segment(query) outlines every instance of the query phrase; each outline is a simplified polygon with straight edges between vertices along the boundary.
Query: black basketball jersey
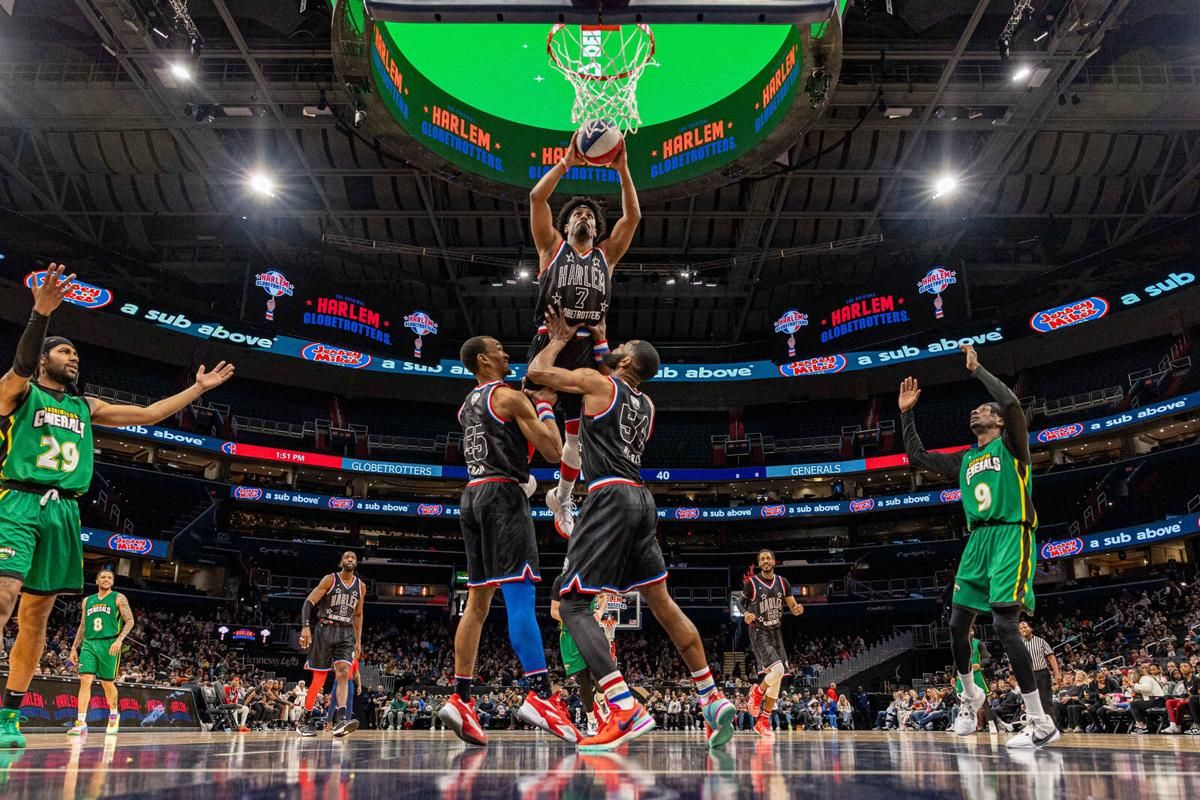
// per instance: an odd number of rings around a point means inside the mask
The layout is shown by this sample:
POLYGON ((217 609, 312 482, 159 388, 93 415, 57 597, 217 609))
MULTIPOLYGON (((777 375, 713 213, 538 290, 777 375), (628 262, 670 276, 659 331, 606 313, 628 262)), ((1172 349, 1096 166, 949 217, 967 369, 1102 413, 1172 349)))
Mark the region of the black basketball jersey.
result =
POLYGON ((584 414, 581 423, 580 447, 583 471, 590 482, 604 478, 617 477, 640 483, 643 452, 653 432, 655 409, 649 396, 628 386, 624 381, 608 376, 614 387, 614 396, 608 408, 595 416, 584 414))
POLYGON ((780 574, 775 574, 771 582, 767 583, 758 575, 753 576, 743 584, 743 598, 744 610, 755 614, 756 619, 752 626, 758 628, 777 628, 781 626, 785 598, 791 595, 791 586, 780 574))
POLYGON ((475 387, 468 395, 457 416, 463 431, 463 453, 468 465, 468 474, 471 481, 500 478, 522 483, 527 482, 529 453, 527 442, 515 421, 502 418, 495 410, 493 403, 493 393, 504 384, 499 381, 475 387))
POLYGON ((534 324, 542 327, 547 309, 552 306, 561 307, 567 325, 596 325, 604 320, 609 304, 610 280, 609 266, 604 251, 596 247, 580 254, 564 239, 551 263, 539 275, 539 291, 534 320, 534 324))
POLYGON ((319 622, 347 625, 353 624, 356 609, 362 600, 363 591, 361 579, 356 575, 350 584, 343 583, 339 573, 333 573, 333 586, 318 604, 317 613, 319 622))

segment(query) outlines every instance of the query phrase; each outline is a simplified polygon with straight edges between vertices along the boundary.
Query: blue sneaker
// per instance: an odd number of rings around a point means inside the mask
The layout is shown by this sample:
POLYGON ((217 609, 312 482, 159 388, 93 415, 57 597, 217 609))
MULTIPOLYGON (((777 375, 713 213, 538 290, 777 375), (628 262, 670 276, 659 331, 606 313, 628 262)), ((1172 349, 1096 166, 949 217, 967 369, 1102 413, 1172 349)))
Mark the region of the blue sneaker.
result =
POLYGON ((736 711, 734 705, 720 694, 718 694, 703 707, 702 711, 706 726, 705 731, 709 748, 719 748, 726 744, 732 737, 734 733, 734 722, 736 711))

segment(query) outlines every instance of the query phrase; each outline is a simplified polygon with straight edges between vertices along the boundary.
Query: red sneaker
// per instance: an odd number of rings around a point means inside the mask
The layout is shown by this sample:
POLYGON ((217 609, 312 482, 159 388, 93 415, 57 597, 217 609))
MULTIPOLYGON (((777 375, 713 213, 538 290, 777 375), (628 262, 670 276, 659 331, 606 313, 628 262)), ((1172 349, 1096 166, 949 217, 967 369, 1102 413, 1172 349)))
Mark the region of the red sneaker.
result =
POLYGON ((562 716, 567 719, 570 719, 570 713, 563 698, 562 691, 560 690, 552 695, 550 699, 551 701, 562 716))
POLYGON ((610 708, 610 714, 601 726, 596 735, 582 740, 579 744, 580 751, 609 751, 635 739, 656 727, 654 720, 641 703, 636 702, 631 709, 610 708))
POLYGON ((469 703, 464 703, 457 694, 452 694, 437 712, 439 719, 461 739, 470 744, 485 746, 488 741, 487 737, 477 717, 474 699, 469 703))
POLYGON ((593 715, 601 722, 607 721, 611 713, 611 708, 607 703, 601 704, 594 701, 593 706, 593 715))
POLYGON ((765 693, 759 684, 755 684, 750 691, 748 701, 748 711, 752 718, 758 718, 761 714, 765 693))
POLYGON ((535 691, 530 691, 517 712, 517 718, 526 723, 541 729, 565 741, 573 744, 579 742, 582 737, 567 716, 560 713, 556 704, 550 699, 543 699, 535 691))
POLYGON ((760 715, 757 720, 754 726, 754 732, 765 738, 773 738, 775 735, 771 727, 770 717, 766 715, 760 715))

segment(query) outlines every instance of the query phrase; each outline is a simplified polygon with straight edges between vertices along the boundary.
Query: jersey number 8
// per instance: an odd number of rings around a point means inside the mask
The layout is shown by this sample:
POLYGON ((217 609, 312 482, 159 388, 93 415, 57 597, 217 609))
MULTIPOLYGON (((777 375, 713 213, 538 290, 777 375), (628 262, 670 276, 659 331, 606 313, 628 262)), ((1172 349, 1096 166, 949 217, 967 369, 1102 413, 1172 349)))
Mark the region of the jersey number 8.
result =
POLYGON ((41 438, 41 446, 47 448, 37 459, 37 466, 41 468, 64 472, 73 472, 79 464, 79 451, 77 446, 73 441, 61 445, 53 436, 46 435, 41 438))
POLYGON ((94 618, 92 626, 94 632, 101 632, 103 628, 104 622, 103 618, 98 616, 94 618))

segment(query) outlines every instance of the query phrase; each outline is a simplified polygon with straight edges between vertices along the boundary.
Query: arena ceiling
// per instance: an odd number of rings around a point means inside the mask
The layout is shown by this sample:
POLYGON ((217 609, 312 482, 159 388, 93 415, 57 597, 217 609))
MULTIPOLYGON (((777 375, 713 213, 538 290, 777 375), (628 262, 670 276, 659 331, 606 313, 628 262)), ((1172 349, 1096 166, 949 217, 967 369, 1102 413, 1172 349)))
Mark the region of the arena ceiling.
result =
MULTIPOLYGON (((1200 17, 1196 3, 1167 0, 1039 0, 1004 61, 995 44, 1013 10, 1013 0, 894 0, 890 16, 881 0, 850 3, 841 79, 826 117, 779 161, 722 188, 646 207, 610 319, 615 330, 630 331, 665 317, 676 345, 708 348, 761 341, 778 312, 832 286, 865 285, 910 264, 965 263, 977 308, 1000 307, 1049 283, 1095 284, 1128 279, 1122 272, 1196 248, 1191 225, 1173 224, 1200 212, 1200 17), (882 244, 780 257, 778 251, 882 234, 882 244), (706 264, 703 284, 668 280, 660 266, 706 264), (961 192, 933 199, 931 181, 943 171, 961 176, 961 192), (1137 239, 1109 259, 1080 259, 1137 239), (1036 71, 1030 80, 1012 80, 1021 63, 1036 71)), ((172 0, 3 0, 0 21, 0 233, 11 246, 62 259, 136 293, 185 297, 218 308, 240 295, 247 265, 318 271, 379 305, 440 310, 444 335, 491 333, 513 343, 527 340, 534 292, 527 283, 492 285, 514 276, 511 266, 464 261, 477 254, 512 263, 534 261, 525 205, 471 192, 438 175, 423 174, 379 149, 347 123, 354 114, 336 83, 329 47, 329 9, 325 0, 191 0, 185 4, 204 42, 197 81, 176 81, 166 66, 188 43, 153 33, 172 18, 172 0), (329 244, 328 236, 355 237, 455 252, 455 257, 387 254, 329 244), (267 203, 246 192, 245 175, 263 165, 273 172, 280 191, 267 203), (304 116, 324 95, 335 114, 304 116), (213 106, 211 122, 196 107, 213 106)))

